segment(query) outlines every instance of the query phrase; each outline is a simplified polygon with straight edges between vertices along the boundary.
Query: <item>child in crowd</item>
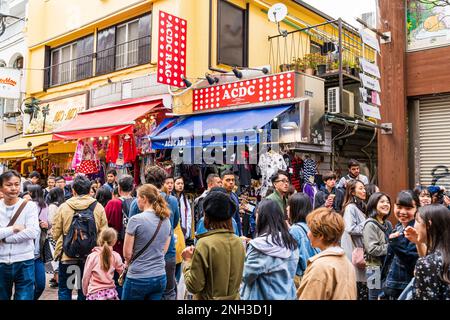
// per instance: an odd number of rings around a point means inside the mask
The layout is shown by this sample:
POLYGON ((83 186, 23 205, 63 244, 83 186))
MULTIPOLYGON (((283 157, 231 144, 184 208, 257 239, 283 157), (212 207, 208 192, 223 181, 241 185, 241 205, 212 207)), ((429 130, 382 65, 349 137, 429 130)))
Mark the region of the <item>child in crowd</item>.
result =
POLYGON ((105 228, 100 234, 98 241, 99 246, 94 248, 91 253, 87 258, 84 270, 82 284, 83 292, 87 300, 119 300, 114 281, 114 271, 122 273, 124 266, 121 257, 117 252, 113 251, 113 247, 117 240, 117 232, 112 228, 105 228))

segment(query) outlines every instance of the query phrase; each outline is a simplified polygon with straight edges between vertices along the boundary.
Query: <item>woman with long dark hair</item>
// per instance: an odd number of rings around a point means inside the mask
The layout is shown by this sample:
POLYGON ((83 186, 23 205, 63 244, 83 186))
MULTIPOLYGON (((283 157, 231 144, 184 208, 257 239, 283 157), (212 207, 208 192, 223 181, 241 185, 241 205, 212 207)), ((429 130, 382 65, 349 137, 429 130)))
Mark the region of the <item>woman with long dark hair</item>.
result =
POLYGON ((364 250, 365 252, 367 268, 366 269, 366 274, 367 278, 372 277, 376 280, 372 282, 373 286, 368 289, 369 295, 369 300, 378 300, 378 297, 381 292, 381 284, 384 280, 384 275, 381 274, 381 270, 386 258, 388 247, 388 237, 392 230, 392 224, 386 219, 389 217, 391 210, 391 202, 390 198, 387 194, 380 192, 376 192, 369 198, 367 206, 367 212, 368 218, 364 224, 363 233, 364 250))
POLYGON ((47 240, 48 230, 52 227, 49 223, 48 214, 48 207, 44 199, 44 193, 42 187, 38 185, 29 185, 27 189, 30 194, 32 200, 37 206, 39 211, 38 218, 39 218, 40 232, 39 236, 35 240, 35 259, 34 257, 35 265, 35 283, 34 300, 38 300, 41 295, 45 289, 46 274, 45 269, 45 263, 47 263, 46 258, 44 252, 44 245, 46 238, 47 240))
MULTIPOLYGON (((418 256, 416 245, 405 236, 405 229, 409 226, 414 227, 414 218, 420 205, 419 199, 416 193, 411 190, 402 190, 397 196, 394 206, 394 214, 398 221, 399 221, 389 236, 389 240, 388 255, 383 269, 389 268, 383 290, 386 299, 396 300, 407 286, 413 277, 414 269, 418 256)), ((383 270, 382 274, 387 271, 383 270)))
MULTIPOLYGON (((367 218, 365 213, 366 211, 366 206, 365 202, 366 198, 366 191, 363 182, 359 180, 349 180, 347 184, 346 192, 344 197, 343 214, 345 229, 341 239, 341 245, 350 261, 352 261, 352 254, 356 248, 363 248, 363 230, 364 224, 367 218)), ((355 265, 358 293, 358 300, 368 300, 368 291, 366 283, 366 269, 363 267, 355 265)))
MULTIPOLYGON (((52 188, 49 192, 46 201, 48 205, 48 219, 50 226, 53 224, 54 218, 58 209, 61 204, 65 202, 64 191, 60 188, 52 188)), ((50 281, 50 287, 58 287, 58 271, 56 263, 52 263, 53 277, 50 281)), ((56 246, 56 240, 53 239, 51 232, 49 232, 48 237, 53 250, 56 246)))
POLYGON ((416 215, 414 227, 408 226, 405 231, 406 232, 410 229, 414 229, 416 236, 410 239, 417 244, 423 244, 426 248, 426 255, 418 259, 415 267, 414 278, 414 284, 412 292, 412 298, 419 300, 450 300, 450 212, 445 206, 438 204, 433 204, 420 208, 416 215))
POLYGON ((178 203, 180 212, 180 221, 182 230, 186 241, 186 245, 190 245, 193 244, 192 233, 192 212, 190 203, 185 194, 184 189, 184 177, 174 177, 174 195, 178 199, 178 203))
POLYGON ((299 251, 299 258, 296 273, 294 280, 297 288, 299 287, 301 279, 306 269, 308 259, 316 254, 320 252, 320 250, 311 246, 311 243, 307 235, 309 229, 306 222, 307 215, 312 211, 312 207, 310 199, 308 195, 304 193, 297 193, 292 196, 289 199, 287 210, 289 221, 291 225, 289 232, 293 237, 296 240, 299 251))
POLYGON ((258 205, 256 216, 256 231, 257 237, 249 242, 244 266, 243 283, 241 290, 241 299, 246 300, 292 300, 296 298, 296 288, 294 282, 299 257, 297 247, 297 243, 291 235, 285 222, 283 213, 280 207, 275 201, 265 199, 258 205))
POLYGON ((98 202, 99 203, 104 207, 106 207, 107 203, 111 200, 112 200, 112 193, 110 189, 106 187, 103 186, 98 189, 95 197, 98 202))

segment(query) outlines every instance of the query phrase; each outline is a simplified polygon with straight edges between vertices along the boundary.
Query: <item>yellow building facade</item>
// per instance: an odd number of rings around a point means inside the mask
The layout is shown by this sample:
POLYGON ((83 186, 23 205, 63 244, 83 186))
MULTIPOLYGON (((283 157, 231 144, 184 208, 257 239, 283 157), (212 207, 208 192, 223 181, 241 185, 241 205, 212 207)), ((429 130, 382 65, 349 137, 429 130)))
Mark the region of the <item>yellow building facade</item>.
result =
MULTIPOLYGON (((43 101, 49 101, 85 92, 107 85, 142 76, 155 74, 158 54, 158 12, 162 10, 187 20, 187 49, 186 74, 188 78, 204 77, 205 73, 217 73, 217 70, 230 71, 232 66, 217 62, 217 25, 219 0, 145 0, 141 1, 123 0, 79 0, 75 1, 43 0, 35 0, 29 2, 29 15, 26 33, 28 48, 28 64, 26 92, 28 97, 32 96, 43 101), (136 27, 128 23, 145 15, 150 15, 143 23, 149 22, 147 26, 138 26, 139 30, 148 29, 144 33, 148 38, 148 49, 151 53, 146 55, 144 60, 124 64, 117 69, 118 58, 117 54, 119 42, 129 49, 130 43, 126 41, 136 27), (105 51, 115 46, 101 43, 102 31, 115 26, 116 34, 106 40, 115 40, 116 57, 112 57, 105 51), (82 40, 91 37, 90 50, 80 50, 88 41, 82 40), (119 34, 119 27, 126 30, 120 33, 123 39, 118 40, 119 34), (106 65, 109 63, 116 64, 116 68, 106 65)), ((247 66, 252 67, 269 65, 270 42, 267 37, 279 34, 277 25, 268 20, 267 12, 271 5, 277 2, 283 2, 288 8, 288 15, 280 25, 282 29, 289 31, 326 22, 325 17, 299 4, 299 1, 249 0, 226 1, 245 11, 247 22, 247 66)), ((192 109, 190 92, 172 100, 175 113, 189 113, 192 109)), ((92 107, 92 97, 87 99, 86 108, 92 107)), ((309 38, 305 35, 305 44, 309 38)))

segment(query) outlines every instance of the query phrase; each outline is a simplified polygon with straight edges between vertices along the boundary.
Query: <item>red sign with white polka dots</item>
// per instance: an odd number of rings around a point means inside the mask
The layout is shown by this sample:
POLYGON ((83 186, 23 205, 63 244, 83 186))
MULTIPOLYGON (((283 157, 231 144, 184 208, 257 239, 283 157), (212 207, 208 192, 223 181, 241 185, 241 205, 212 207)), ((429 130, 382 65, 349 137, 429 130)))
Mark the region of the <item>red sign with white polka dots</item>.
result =
POLYGON ((295 92, 295 76, 294 72, 284 73, 246 80, 194 90, 193 95, 193 111, 201 111, 228 107, 242 105, 267 102, 285 99, 294 98, 295 92))
POLYGON ((186 74, 186 50, 187 22, 185 20, 162 11, 159 12, 159 30, 158 53, 158 71, 157 82, 163 84, 180 87, 184 87, 185 85, 182 79, 186 74))

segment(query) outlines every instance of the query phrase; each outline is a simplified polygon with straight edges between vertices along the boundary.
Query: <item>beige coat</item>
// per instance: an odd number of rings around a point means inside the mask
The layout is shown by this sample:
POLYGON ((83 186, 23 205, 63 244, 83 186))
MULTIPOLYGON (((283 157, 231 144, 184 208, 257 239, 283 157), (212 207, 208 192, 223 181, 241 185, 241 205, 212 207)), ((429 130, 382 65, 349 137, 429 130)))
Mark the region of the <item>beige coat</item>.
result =
POLYGON ((356 277, 354 267, 345 255, 344 251, 340 248, 334 247, 327 249, 312 257, 308 261, 308 265, 302 278, 297 294, 299 300, 357 300, 356 277))
MULTIPOLYGON (((55 260, 67 261, 72 259, 68 257, 62 252, 63 240, 63 235, 67 235, 69 231, 74 213, 75 212, 72 208, 79 210, 85 209, 95 201, 97 201, 89 195, 85 195, 80 197, 73 197, 69 199, 59 207, 54 217, 54 221, 52 227, 52 236, 56 243, 54 255, 55 260), (61 253, 62 255, 60 260, 61 253)), ((98 236, 101 230, 108 226, 107 220, 104 207, 98 202, 94 210, 94 216, 97 228, 97 234, 98 236)))

